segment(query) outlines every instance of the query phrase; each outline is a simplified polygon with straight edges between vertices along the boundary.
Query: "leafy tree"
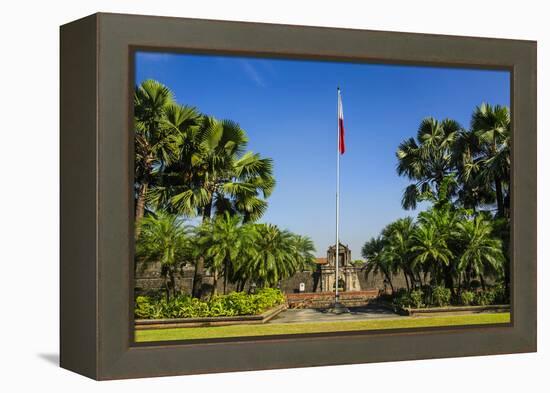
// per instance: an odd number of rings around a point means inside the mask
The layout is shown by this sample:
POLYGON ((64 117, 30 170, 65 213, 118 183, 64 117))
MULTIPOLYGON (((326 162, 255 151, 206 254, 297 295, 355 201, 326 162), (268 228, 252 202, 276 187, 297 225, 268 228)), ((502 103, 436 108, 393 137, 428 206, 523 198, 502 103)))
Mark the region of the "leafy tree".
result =
POLYGON ((301 268, 305 256, 310 253, 299 249, 297 244, 295 235, 288 231, 284 230, 280 230, 277 226, 270 224, 252 224, 254 236, 254 247, 249 249, 249 253, 237 270, 236 274, 241 280, 254 282, 261 287, 271 287, 277 285, 280 280, 290 277, 301 268))
POLYGON ((304 270, 311 269, 316 267, 315 261, 316 259, 314 254, 316 250, 313 242, 310 237, 299 235, 293 234, 293 240, 295 244, 297 255, 296 257, 297 261, 297 270, 304 270))
POLYGON ((246 150, 248 139, 245 132, 237 123, 227 120, 221 121, 206 115, 197 129, 192 129, 186 134, 181 146, 182 152, 178 161, 165 169, 165 187, 158 187, 155 191, 154 199, 157 204, 181 214, 192 216, 198 213, 202 215, 204 221, 209 220, 213 214, 228 212, 241 214, 245 222, 255 221, 263 215, 267 206, 265 199, 271 194, 275 184, 272 160, 246 150))
POLYGON ((223 216, 219 216, 212 222, 208 221, 199 226, 198 235, 201 239, 199 242, 206 258, 206 265, 213 273, 214 278, 213 289, 213 294, 216 294, 218 276, 221 272, 224 277, 223 293, 225 294, 229 277, 236 266, 240 264, 245 255, 246 250, 251 246, 252 240, 251 233, 246 226, 241 226, 241 218, 237 215, 232 216, 227 211, 223 216))
POLYGON ((475 210, 480 206, 491 204, 495 202, 495 195, 490 183, 486 182, 480 175, 482 170, 482 163, 479 158, 482 150, 481 142, 476 132, 469 130, 461 130, 457 136, 453 148, 453 161, 456 167, 456 181, 458 188, 457 194, 458 198, 458 203, 465 208, 475 210))
POLYGON ((412 218, 408 217, 396 221, 390 224, 382 231, 382 235, 385 240, 384 248, 381 257, 386 262, 388 266, 393 266, 394 271, 403 271, 405 278, 408 291, 414 285, 414 281, 420 281, 418 269, 414 269, 412 262, 415 256, 412 251, 412 236, 415 230, 415 225, 412 218))
POLYGON ((424 271, 429 272, 432 278, 438 282, 444 279, 448 288, 453 288, 452 272, 453 268, 453 254, 449 245, 450 236, 455 223, 455 215, 448 209, 431 209, 427 211, 420 213, 417 226, 412 236, 412 244, 411 251, 416 254, 412 262, 413 269, 420 265, 424 271))
POLYGON ((457 134, 461 130, 461 126, 456 121, 449 119, 439 121, 433 118, 426 118, 421 123, 418 130, 416 139, 410 138, 400 144, 396 154, 398 160, 397 171, 400 176, 405 176, 415 182, 406 188, 402 200, 402 204, 405 209, 414 209, 423 194, 430 193, 436 195, 444 178, 453 172, 454 168, 452 156, 452 146, 457 134))
MULTIPOLYGON (((173 94, 169 88, 154 80, 146 80, 136 87, 134 95, 135 141, 135 181, 136 199, 135 220, 139 221, 144 215, 148 192, 155 174, 178 158, 181 137, 187 128, 197 124, 199 116, 194 108, 180 106, 174 103, 173 94)), ((136 238, 139 238, 139 227, 136 227, 136 238)))
POLYGON ((189 253, 189 236, 187 228, 183 225, 182 221, 174 215, 170 215, 163 212, 157 212, 153 215, 148 215, 142 218, 138 223, 141 230, 140 235, 136 244, 136 258, 142 261, 146 264, 151 263, 160 262, 161 266, 161 273, 165 280, 165 286, 167 301, 170 297, 170 293, 174 298, 176 295, 176 285, 175 276, 180 264, 187 260, 189 253))
POLYGON ((391 262, 392 259, 384 258, 384 253, 385 241, 382 236, 376 238, 372 238, 364 244, 361 253, 366 261, 364 269, 366 277, 371 273, 377 274, 382 272, 392 291, 394 293, 394 288, 392 280, 392 275, 394 272, 394 267, 391 262))
POLYGON ((509 196, 511 131, 510 113, 507 107, 497 105, 494 106, 484 103, 476 108, 472 116, 471 124, 471 128, 479 140, 480 150, 478 161, 481 169, 479 175, 481 180, 487 183, 493 183, 496 197, 497 213, 499 217, 509 217, 509 196))
POLYGON ((463 249, 459 259, 458 267, 460 271, 465 273, 467 283, 471 280, 472 276, 479 277, 481 283, 484 287, 484 276, 488 274, 497 276, 502 274, 505 261, 502 245, 502 241, 493 235, 494 227, 492 222, 487 219, 484 215, 479 215, 472 220, 465 220, 457 223, 455 236, 457 237, 463 249))
MULTIPOLYGON (((226 212, 241 215, 245 223, 257 220, 263 215, 267 206, 266 198, 271 194, 275 184, 272 160, 251 152, 246 152, 247 136, 237 123, 227 120, 220 121, 212 117, 204 117, 199 127, 190 129, 186 134, 181 145, 182 152, 178 161, 166 168, 163 182, 166 186, 160 186, 155 189, 153 198, 158 206, 163 206, 171 211, 190 216, 201 213, 203 223, 209 221, 213 215, 222 215, 226 212)), ((204 272, 204 258, 200 257, 196 262, 193 292, 194 297, 200 297, 204 272)))

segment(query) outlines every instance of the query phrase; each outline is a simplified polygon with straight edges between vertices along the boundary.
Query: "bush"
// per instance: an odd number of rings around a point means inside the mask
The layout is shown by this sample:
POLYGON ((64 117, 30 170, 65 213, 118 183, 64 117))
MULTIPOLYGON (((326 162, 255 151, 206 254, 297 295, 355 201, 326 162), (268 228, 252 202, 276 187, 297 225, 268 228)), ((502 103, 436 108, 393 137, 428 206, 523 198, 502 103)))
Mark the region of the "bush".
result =
POLYGON ((469 306, 473 304, 475 299, 476 294, 474 292, 470 291, 462 291, 462 292, 460 295, 460 300, 461 304, 465 306, 469 306))
POLYGON ((185 295, 181 295, 168 301, 145 296, 137 296, 135 304, 135 317, 139 319, 187 318, 213 317, 243 315, 254 315, 259 314, 275 306, 285 302, 285 298, 279 289, 266 288, 259 291, 255 294, 247 294, 243 292, 233 292, 227 295, 217 295, 205 301, 185 295))
POLYGON ((136 298, 135 307, 135 317, 141 319, 149 318, 149 316, 151 313, 151 307, 150 300, 148 297, 144 296, 139 296, 136 298))
POLYGON ((425 307, 424 306, 424 301, 423 303, 424 298, 424 294, 422 290, 418 289, 416 290, 411 291, 410 296, 410 300, 412 307, 417 308, 425 307))
POLYGON ((442 286, 437 286, 432 289, 432 301, 434 306, 441 307, 447 306, 450 304, 451 296, 451 290, 442 286))
POLYGON ((484 290, 486 291, 480 291, 476 293, 475 300, 475 304, 481 306, 483 306, 493 304, 494 300, 494 294, 493 292, 489 290, 484 290))
POLYGON ((508 304, 510 303, 509 298, 506 293, 506 289, 504 285, 500 284, 499 284, 492 288, 494 292, 494 304, 508 304))
POLYGON ((409 293, 403 288, 400 288, 395 295, 393 302, 394 305, 398 307, 405 308, 411 307, 412 303, 412 300, 409 293))

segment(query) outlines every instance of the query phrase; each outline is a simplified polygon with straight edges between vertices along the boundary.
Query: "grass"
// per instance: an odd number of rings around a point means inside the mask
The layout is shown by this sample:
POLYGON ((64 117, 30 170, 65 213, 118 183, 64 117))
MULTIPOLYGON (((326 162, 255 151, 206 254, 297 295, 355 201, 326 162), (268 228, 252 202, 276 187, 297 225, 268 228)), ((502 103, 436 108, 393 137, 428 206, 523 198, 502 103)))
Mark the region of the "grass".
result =
POLYGON ((477 314, 446 316, 422 317, 412 317, 359 321, 318 322, 252 325, 235 325, 215 327, 181 328, 146 330, 136 330, 135 335, 136 342, 143 342, 221 338, 291 334, 318 333, 346 331, 392 329, 407 328, 417 328, 451 326, 510 323, 510 313, 485 313, 477 314))

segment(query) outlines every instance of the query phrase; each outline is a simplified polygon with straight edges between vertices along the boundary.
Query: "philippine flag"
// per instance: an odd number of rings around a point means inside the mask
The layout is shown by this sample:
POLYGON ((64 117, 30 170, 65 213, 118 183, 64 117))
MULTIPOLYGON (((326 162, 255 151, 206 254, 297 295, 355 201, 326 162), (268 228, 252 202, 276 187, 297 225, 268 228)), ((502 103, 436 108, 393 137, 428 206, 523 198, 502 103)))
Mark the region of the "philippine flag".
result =
POLYGON ((339 136, 338 147, 340 154, 344 154, 345 152, 345 141, 344 134, 345 136, 344 121, 343 108, 341 95, 340 90, 339 88, 338 91, 338 126, 339 136))

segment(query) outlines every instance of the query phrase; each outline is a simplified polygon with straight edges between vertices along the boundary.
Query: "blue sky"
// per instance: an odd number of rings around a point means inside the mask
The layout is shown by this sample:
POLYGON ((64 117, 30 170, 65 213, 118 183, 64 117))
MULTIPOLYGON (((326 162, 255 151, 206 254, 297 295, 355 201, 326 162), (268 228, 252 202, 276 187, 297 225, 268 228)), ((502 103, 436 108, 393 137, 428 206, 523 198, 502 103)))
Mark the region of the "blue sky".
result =
POLYGON ((404 211, 400 203, 403 190, 409 184, 408 179, 397 176, 395 152, 401 140, 415 135, 420 121, 427 116, 455 119, 467 128, 473 108, 483 102, 509 106, 510 96, 509 72, 502 71, 307 61, 203 55, 190 55, 140 52, 136 56, 136 83, 149 79, 155 79, 171 87, 179 103, 195 106, 204 113, 237 121, 250 137, 249 149, 274 160, 277 187, 269 199, 269 208, 262 220, 310 237, 314 240, 318 256, 325 256, 327 247, 335 241, 336 116, 336 86, 342 90, 346 135, 346 152, 341 158, 341 215, 340 240, 351 247, 353 259, 360 258, 360 250, 365 241, 378 234, 385 225, 398 218, 417 215, 417 211, 404 211))

